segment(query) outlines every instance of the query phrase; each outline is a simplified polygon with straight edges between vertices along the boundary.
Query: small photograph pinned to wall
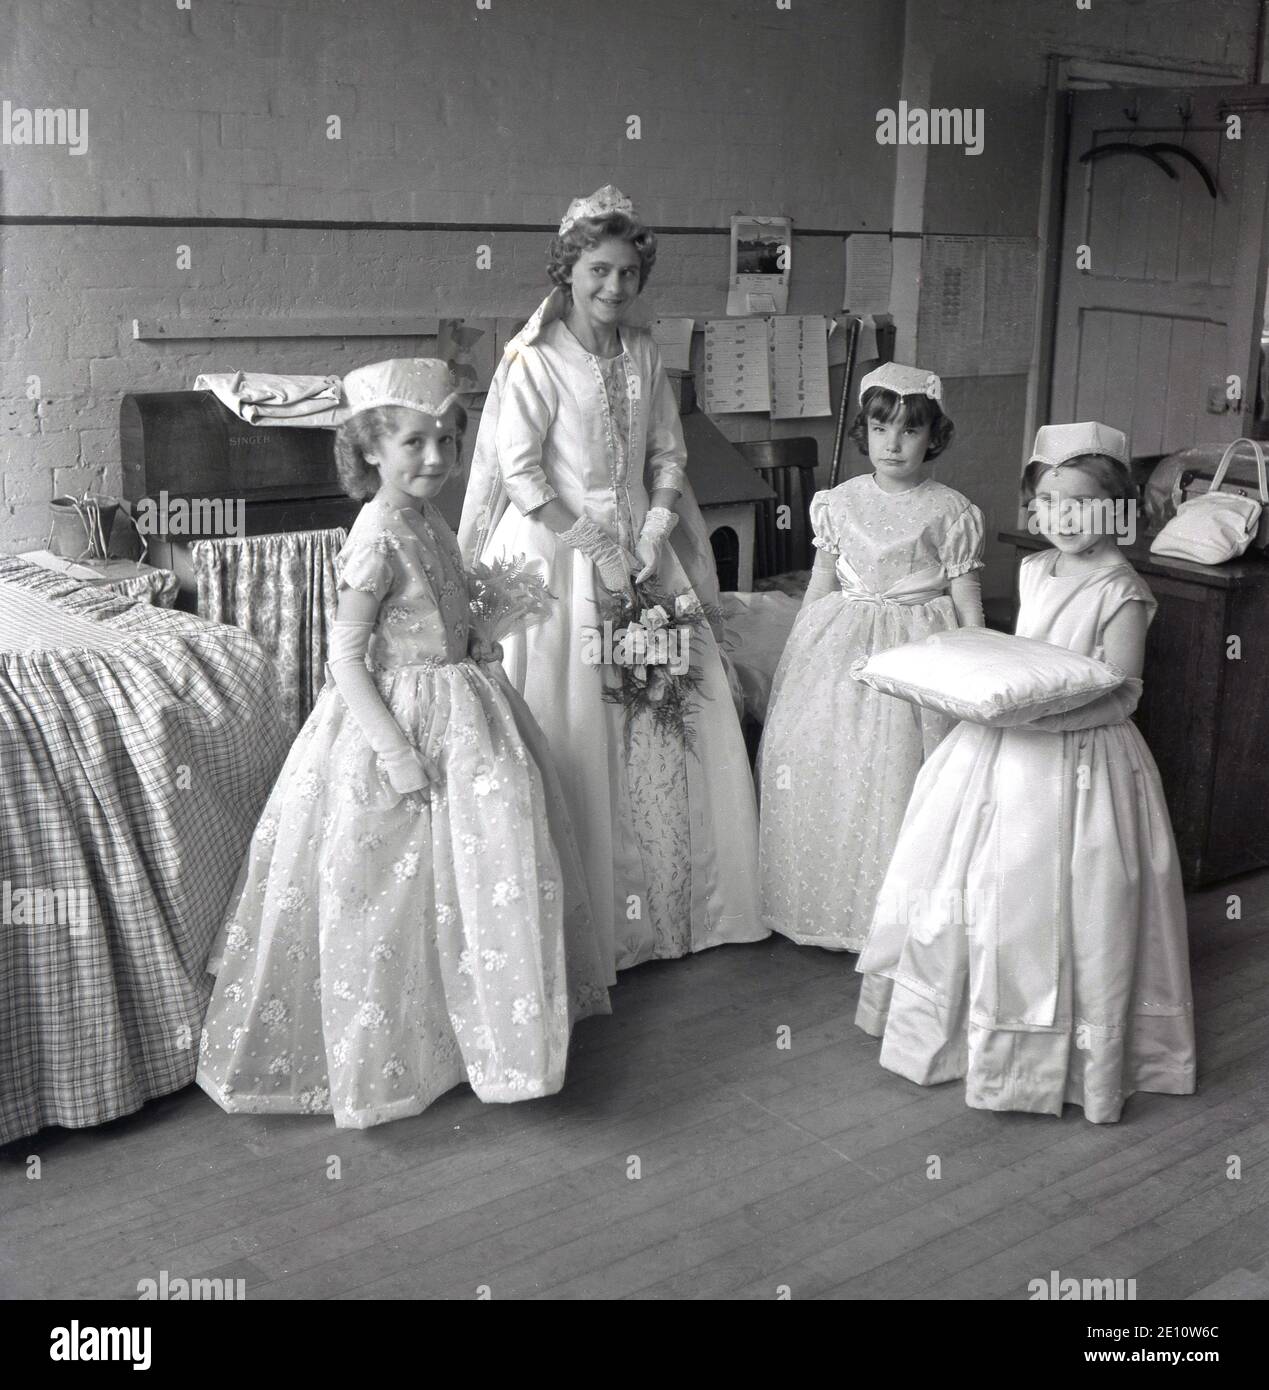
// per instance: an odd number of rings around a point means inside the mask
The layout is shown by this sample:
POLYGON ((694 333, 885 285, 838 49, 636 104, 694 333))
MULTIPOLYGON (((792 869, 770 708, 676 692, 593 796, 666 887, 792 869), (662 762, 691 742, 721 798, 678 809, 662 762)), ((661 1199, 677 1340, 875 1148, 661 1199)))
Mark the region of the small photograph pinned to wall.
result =
POLYGON ((496 364, 496 322, 489 319, 475 319, 443 318, 438 322, 437 355, 448 364, 459 390, 465 393, 465 402, 469 410, 479 408, 491 384, 496 364))
POLYGON ((792 248, 792 224, 789 218, 736 215, 731 218, 729 287, 727 315, 768 314, 783 314, 787 308, 792 248))

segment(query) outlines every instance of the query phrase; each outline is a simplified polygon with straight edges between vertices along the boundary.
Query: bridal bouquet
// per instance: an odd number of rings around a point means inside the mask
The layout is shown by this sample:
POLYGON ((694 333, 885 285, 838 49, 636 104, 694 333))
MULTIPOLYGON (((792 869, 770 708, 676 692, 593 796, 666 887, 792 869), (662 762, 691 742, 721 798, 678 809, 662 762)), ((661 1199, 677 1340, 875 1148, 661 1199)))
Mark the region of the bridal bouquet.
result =
POLYGON ((692 593, 670 595, 645 585, 635 585, 633 605, 625 594, 612 594, 600 600, 602 634, 597 633, 601 649, 599 660, 613 671, 618 679, 603 690, 604 701, 622 706, 625 711, 625 737, 628 751, 636 715, 650 710, 656 729, 677 735, 690 752, 696 740, 690 717, 691 703, 704 677, 700 669, 690 661, 691 634, 708 627, 711 614, 692 593))
POLYGON ((469 607, 471 626, 477 638, 490 647, 512 632, 529 628, 546 620, 555 599, 541 576, 528 566, 523 555, 508 558, 500 557, 488 563, 476 562, 468 572, 469 607))

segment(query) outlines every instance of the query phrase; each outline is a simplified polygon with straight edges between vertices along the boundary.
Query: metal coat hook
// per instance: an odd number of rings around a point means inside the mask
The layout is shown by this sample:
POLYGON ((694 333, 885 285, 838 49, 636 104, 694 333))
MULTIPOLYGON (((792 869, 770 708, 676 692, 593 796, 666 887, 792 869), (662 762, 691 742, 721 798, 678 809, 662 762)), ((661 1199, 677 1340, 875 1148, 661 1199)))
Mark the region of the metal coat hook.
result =
POLYGON ((1193 102, 1191 96, 1187 96, 1182 104, 1178 104, 1177 111, 1183 125, 1188 127, 1193 115, 1193 102))
POLYGON ((1126 119, 1134 125, 1138 123, 1140 116, 1140 96, 1134 95, 1132 106, 1123 108, 1123 112, 1126 119))

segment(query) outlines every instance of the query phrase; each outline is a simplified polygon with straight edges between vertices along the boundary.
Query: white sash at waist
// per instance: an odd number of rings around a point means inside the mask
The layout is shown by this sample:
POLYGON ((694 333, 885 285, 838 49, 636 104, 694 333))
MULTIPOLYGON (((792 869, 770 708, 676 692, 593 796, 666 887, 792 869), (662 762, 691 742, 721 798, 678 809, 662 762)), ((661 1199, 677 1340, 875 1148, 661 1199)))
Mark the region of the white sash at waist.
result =
POLYGON ((929 566, 906 576, 883 591, 873 590, 864 585, 857 572, 844 556, 838 554, 835 567, 843 594, 852 600, 873 603, 878 605, 895 604, 910 606, 930 602, 946 593, 946 581, 941 566, 929 566))

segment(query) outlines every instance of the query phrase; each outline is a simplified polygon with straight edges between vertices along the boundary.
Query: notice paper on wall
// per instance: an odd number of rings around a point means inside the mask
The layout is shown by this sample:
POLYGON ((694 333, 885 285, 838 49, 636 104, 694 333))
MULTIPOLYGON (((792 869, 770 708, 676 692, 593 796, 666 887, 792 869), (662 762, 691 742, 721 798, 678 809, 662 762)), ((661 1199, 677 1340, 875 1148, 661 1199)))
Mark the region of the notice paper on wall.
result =
POLYGON ((1035 243, 1030 238, 931 236, 923 238, 920 307, 918 317, 918 358, 946 377, 1027 373, 1032 353, 1037 272, 1035 243))
POLYGON ((726 312, 730 315, 765 313, 785 314, 787 305, 792 246, 791 219, 778 217, 733 216, 731 220, 729 286, 726 312))
POLYGON ((659 348, 663 364, 666 369, 690 371, 690 354, 694 322, 693 318, 670 317, 654 319, 651 327, 652 335, 659 348))
POLYGON ((771 418, 805 418, 830 415, 827 338, 829 330, 828 320, 823 315, 777 316, 770 322, 771 418))
POLYGON ((889 312, 893 261, 890 234, 853 233, 845 239, 845 285, 842 309, 860 317, 889 312))
POLYGON ((1027 238, 990 237, 986 239, 985 260, 986 301, 984 311, 984 338, 980 371, 983 375, 1024 374, 1029 371, 1033 352, 1038 276, 1037 251, 1034 241, 1027 238))
POLYGON ((704 402, 706 411, 713 413, 767 412, 771 409, 768 328, 766 319, 739 319, 735 320, 710 320, 705 327, 704 353, 705 357, 704 402))

